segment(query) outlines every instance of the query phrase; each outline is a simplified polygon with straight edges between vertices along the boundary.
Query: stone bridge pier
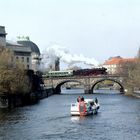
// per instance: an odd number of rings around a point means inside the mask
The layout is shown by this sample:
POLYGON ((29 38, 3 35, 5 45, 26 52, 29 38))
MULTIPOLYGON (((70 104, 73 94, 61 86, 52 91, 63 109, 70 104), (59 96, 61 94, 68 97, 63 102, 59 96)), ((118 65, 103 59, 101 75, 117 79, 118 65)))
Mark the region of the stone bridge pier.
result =
POLYGON ((85 78, 84 87, 85 94, 90 94, 94 92, 91 90, 91 79, 89 78, 85 78))

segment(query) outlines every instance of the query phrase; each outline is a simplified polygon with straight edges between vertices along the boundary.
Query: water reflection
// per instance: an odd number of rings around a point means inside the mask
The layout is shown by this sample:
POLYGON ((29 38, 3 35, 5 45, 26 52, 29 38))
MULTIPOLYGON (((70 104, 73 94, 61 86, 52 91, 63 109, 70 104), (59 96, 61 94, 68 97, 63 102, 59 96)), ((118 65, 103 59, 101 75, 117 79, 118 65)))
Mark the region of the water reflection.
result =
POLYGON ((115 90, 111 89, 113 90, 107 89, 105 90, 101 89, 99 90, 93 90, 93 93, 97 93, 108 94, 120 94, 120 91, 119 90, 115 90))
MULTIPOLYGON (((62 88, 61 90, 61 94, 84 94, 85 93, 84 89, 80 88, 78 89, 71 89, 73 88, 69 89, 62 88)), ((120 91, 119 90, 115 90, 111 89, 113 90, 108 89, 104 90, 105 89, 102 89, 98 90, 93 90, 94 95, 95 93, 100 94, 120 94, 120 91)))
POLYGON ((73 88, 69 89, 62 88, 61 90, 61 94, 84 94, 84 89, 78 88, 80 89, 71 89, 73 88))
POLYGON ((87 116, 71 116, 71 121, 74 122, 79 122, 85 120, 87 116))

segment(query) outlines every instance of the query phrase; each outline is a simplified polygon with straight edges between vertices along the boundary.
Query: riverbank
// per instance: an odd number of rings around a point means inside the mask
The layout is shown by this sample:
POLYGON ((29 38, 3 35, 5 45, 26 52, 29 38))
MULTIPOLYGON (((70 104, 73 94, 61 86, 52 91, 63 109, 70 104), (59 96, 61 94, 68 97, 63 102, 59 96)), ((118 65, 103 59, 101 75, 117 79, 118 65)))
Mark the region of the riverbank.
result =
POLYGON ((24 94, 8 94, 4 93, 2 94, 1 92, 0 97, 0 108, 12 108, 24 106, 29 105, 35 104, 41 100, 42 99, 47 98, 52 95, 54 94, 54 89, 52 88, 44 88, 44 89, 34 92, 29 93, 22 95, 24 94))
POLYGON ((126 96, 132 96, 138 98, 140 98, 140 91, 135 91, 132 93, 127 92, 129 93, 125 93, 126 96))
POLYGON ((140 98, 140 91, 134 91, 133 93, 133 97, 134 96, 138 98, 140 98))

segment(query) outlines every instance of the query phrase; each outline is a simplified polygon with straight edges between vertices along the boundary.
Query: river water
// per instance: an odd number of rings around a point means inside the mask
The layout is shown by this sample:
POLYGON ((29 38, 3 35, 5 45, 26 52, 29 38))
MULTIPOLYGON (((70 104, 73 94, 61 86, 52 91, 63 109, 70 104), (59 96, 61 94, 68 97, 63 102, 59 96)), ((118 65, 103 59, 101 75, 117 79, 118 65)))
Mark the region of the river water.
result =
POLYGON ((90 95, 80 94, 86 98, 93 98, 97 97, 99 101, 101 106, 97 115, 90 116, 84 117, 75 117, 70 115, 70 104, 76 101, 76 98, 79 96, 78 93, 73 90, 69 90, 68 94, 54 95, 48 98, 42 100, 37 104, 35 105, 18 108, 11 110, 0 110, 0 140, 78 140, 76 139, 83 140, 140 140, 140 99, 132 97, 125 96, 120 94, 88 94, 90 95))

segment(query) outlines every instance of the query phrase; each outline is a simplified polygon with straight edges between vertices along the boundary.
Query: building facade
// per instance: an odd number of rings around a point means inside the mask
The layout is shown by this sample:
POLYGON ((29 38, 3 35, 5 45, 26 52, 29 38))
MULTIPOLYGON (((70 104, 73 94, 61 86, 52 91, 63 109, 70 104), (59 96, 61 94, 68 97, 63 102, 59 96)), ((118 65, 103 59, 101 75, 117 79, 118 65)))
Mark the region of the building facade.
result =
POLYGON ((39 71, 40 70, 41 58, 39 47, 33 42, 30 40, 28 36, 26 37, 22 36, 24 37, 18 37, 17 43, 22 45, 26 47, 26 48, 30 48, 31 50, 31 69, 35 71, 39 71))
POLYGON ((18 37, 18 38, 17 42, 10 41, 6 40, 6 35, 5 28, 4 26, 0 26, 0 46, 2 46, 8 48, 12 50, 14 54, 14 60, 17 61, 18 61, 24 65, 25 69, 31 69, 35 71, 39 71, 40 67, 41 60, 39 47, 34 43, 31 41, 30 41, 29 37, 18 37))
POLYGON ((123 58, 119 56, 115 57, 112 57, 105 61, 105 64, 104 62, 103 67, 107 68, 107 73, 110 74, 119 74, 122 69, 122 65, 125 63, 130 62, 136 62, 136 58, 123 58))
POLYGON ((6 36, 5 27, 4 26, 0 26, 0 46, 5 47, 6 45, 6 36))
POLYGON ((19 62, 24 65, 24 68, 27 69, 32 69, 31 56, 31 49, 24 46, 15 42, 10 41, 6 41, 6 48, 8 48, 12 50, 14 54, 14 60, 19 62))

